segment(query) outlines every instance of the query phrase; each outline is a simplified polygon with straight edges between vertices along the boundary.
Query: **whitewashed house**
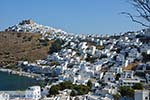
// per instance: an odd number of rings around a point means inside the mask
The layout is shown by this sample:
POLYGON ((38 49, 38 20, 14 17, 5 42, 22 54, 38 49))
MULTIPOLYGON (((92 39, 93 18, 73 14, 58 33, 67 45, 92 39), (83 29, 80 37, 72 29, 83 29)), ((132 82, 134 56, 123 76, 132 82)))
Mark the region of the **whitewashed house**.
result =
POLYGON ((104 72, 96 72, 95 70, 94 75, 93 77, 100 80, 103 78, 104 72))
POLYGON ((0 100, 10 100, 9 94, 2 92, 0 94, 0 100))
POLYGON ((135 58, 140 56, 140 53, 136 50, 138 49, 134 48, 132 49, 131 49, 129 53, 129 57, 135 58))
POLYGON ((113 73, 111 72, 106 72, 104 76, 104 81, 105 83, 115 81, 115 77, 113 73))
POLYGON ((111 66, 110 71, 116 73, 117 74, 121 74, 123 72, 122 67, 112 67, 111 66))
POLYGON ((127 70, 122 73, 124 74, 121 74, 121 76, 120 81, 119 81, 121 86, 132 86, 137 83, 140 83, 140 79, 136 77, 132 76, 134 75, 134 71, 127 71, 127 70))
POLYGON ((148 56, 150 53, 150 49, 148 49, 147 52, 148 56))
POLYGON ((94 46, 92 46, 92 49, 91 54, 94 55, 96 51, 96 47, 94 46))
POLYGON ((121 54, 119 55, 118 55, 116 59, 117 61, 121 61, 124 62, 125 60, 125 56, 121 54))
POLYGON ((129 62, 129 60, 125 60, 125 64, 124 64, 126 68, 128 66, 129 62))
POLYGON ((145 77, 148 84, 149 82, 150 84, 150 74, 146 73, 145 77))
POLYGON ((102 45, 103 47, 103 41, 101 39, 99 43, 101 47, 102 45))
POLYGON ((33 87, 29 87, 25 92, 25 97, 26 99, 35 100, 39 100, 41 97, 41 90, 40 86, 31 86, 33 87))
POLYGON ((132 86, 137 83, 140 83, 140 80, 138 79, 127 79, 121 78, 120 81, 120 85, 123 86, 132 86))
POLYGON ((95 71, 100 71, 102 67, 102 64, 99 63, 99 64, 94 65, 92 69, 95 71))
POLYGON ((79 49, 86 50, 88 46, 87 47, 87 42, 81 42, 78 47, 79 49))
POLYGON ((134 71, 129 71, 131 70, 127 71, 129 70, 124 70, 123 74, 120 76, 123 78, 129 78, 133 79, 134 71))
POLYGON ((149 90, 135 90, 134 95, 134 99, 137 100, 150 100, 149 94, 149 90))

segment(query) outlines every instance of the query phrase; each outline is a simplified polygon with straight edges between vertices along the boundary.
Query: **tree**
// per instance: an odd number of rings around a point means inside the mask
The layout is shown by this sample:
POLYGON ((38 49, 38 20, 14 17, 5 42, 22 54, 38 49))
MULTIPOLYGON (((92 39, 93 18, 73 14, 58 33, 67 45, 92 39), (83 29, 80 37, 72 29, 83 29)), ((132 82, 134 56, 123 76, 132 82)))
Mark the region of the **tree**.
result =
POLYGON ((143 84, 139 83, 136 83, 135 86, 134 84, 132 88, 138 90, 143 90, 144 87, 143 84))
POLYGON ((72 90, 70 94, 70 96, 76 96, 77 94, 75 90, 72 90))
POLYGON ((123 86, 119 88, 119 91, 122 97, 126 96, 129 97, 134 97, 134 90, 132 88, 125 86, 123 86))
POLYGON ((49 96, 58 94, 60 90, 61 91, 65 89, 71 89, 72 91, 70 95, 72 96, 81 95, 87 94, 90 90, 90 88, 88 86, 84 85, 71 84, 73 83, 69 81, 64 81, 66 82, 62 82, 57 85, 53 85, 50 89, 49 92, 49 96))
POLYGON ((78 91, 78 95, 83 95, 88 93, 90 89, 88 89, 90 88, 84 85, 78 85, 76 90, 78 91))
POLYGON ((73 87, 73 86, 72 82, 68 81, 64 81, 66 82, 59 83, 61 84, 59 85, 61 90, 68 89, 72 89, 73 87))
POLYGON ((133 14, 126 12, 122 12, 122 14, 125 14, 129 16, 133 22, 135 22, 142 25, 142 26, 149 27, 150 27, 150 0, 130 0, 130 2, 133 6, 135 9, 137 13, 137 14, 135 17, 133 14))
POLYGON ((50 88, 49 93, 49 95, 54 95, 58 94, 60 89, 59 86, 55 85, 54 85, 50 88))
POLYGON ((60 39, 55 40, 53 43, 52 43, 50 48, 49 49, 49 54, 52 54, 53 52, 57 52, 61 50, 62 47, 61 47, 64 43, 64 41, 60 39))
POLYGON ((90 89, 91 91, 92 87, 92 81, 90 80, 88 80, 87 85, 90 89))

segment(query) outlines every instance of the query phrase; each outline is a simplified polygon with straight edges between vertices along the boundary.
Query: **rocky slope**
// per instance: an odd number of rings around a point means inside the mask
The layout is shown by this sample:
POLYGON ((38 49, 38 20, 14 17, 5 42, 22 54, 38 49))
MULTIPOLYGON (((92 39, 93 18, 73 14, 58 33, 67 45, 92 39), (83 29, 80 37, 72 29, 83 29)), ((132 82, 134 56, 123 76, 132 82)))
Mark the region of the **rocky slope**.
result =
POLYGON ((16 65, 17 61, 23 60, 27 60, 31 62, 34 62, 35 60, 42 59, 47 56, 49 49, 50 46, 52 41, 41 40, 41 37, 43 37, 39 34, 26 33, 14 32, 0 32, 0 66, 4 66, 11 67, 16 65))

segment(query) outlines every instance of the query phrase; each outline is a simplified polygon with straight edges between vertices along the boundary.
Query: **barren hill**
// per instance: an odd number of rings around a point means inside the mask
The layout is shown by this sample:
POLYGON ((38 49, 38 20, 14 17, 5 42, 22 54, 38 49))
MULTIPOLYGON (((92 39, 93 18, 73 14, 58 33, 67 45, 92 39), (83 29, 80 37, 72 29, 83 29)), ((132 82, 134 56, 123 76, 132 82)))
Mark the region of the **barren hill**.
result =
POLYGON ((33 62, 36 60, 40 59, 45 58, 48 53, 50 45, 51 46, 52 41, 44 40, 39 39, 42 37, 40 34, 27 33, 13 32, 0 32, 0 66, 5 66, 10 67, 15 66, 16 62, 20 60, 27 60, 33 62))

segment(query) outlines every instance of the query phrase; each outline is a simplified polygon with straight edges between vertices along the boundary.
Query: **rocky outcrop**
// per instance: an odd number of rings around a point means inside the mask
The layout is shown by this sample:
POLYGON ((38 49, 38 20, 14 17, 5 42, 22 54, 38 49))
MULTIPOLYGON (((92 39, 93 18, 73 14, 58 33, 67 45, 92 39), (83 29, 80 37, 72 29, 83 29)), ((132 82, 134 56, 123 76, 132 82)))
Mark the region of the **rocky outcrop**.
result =
POLYGON ((32 24, 36 23, 32 20, 28 19, 29 20, 23 20, 23 21, 19 23, 19 25, 32 24))

